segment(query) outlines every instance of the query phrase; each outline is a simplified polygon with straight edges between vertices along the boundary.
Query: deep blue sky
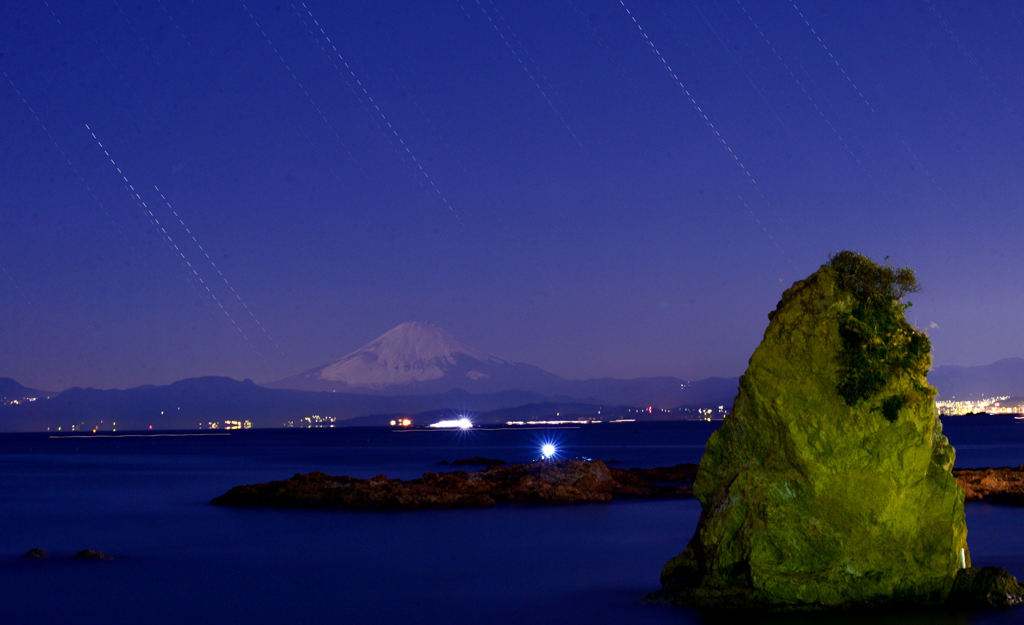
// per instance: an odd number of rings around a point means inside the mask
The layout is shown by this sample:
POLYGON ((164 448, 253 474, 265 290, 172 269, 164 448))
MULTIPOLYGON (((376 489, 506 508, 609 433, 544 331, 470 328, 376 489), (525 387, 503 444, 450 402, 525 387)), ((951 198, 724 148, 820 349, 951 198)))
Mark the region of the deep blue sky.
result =
POLYGON ((741 374, 784 287, 815 270, 833 251, 849 248, 916 269, 925 291, 912 297, 911 320, 932 336, 935 364, 979 364, 1024 353, 1020 209, 1024 185, 1024 9, 1011 2, 710 2, 462 0, 431 2, 171 2, 25 0, 4 3, 0 15, 0 374, 46 390, 81 385, 120 387, 211 374, 271 381, 335 359, 404 320, 428 320, 499 356, 532 363, 568 377, 666 375, 693 377, 741 374), (151 211, 141 208, 86 127, 87 123, 151 211))

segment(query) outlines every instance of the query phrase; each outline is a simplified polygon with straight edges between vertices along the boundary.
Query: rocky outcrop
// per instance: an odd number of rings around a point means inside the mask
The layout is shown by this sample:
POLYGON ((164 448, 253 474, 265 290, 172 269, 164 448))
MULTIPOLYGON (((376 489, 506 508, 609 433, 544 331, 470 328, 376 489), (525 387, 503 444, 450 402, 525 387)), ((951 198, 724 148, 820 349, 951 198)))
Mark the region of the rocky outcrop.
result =
POLYGON ((997 504, 1024 505, 1024 465, 1014 468, 1007 467, 991 468, 963 469, 954 469, 953 473, 964 491, 967 501, 984 501, 997 504))
POLYGON ((685 551, 668 562, 662 571, 663 598, 691 605, 733 607, 763 606, 788 609, 944 601, 958 571, 970 564, 963 507, 964 495, 951 472, 955 452, 942 433, 933 398, 935 391, 925 381, 930 362, 928 338, 907 323, 900 297, 917 286, 910 270, 883 267, 858 254, 844 251, 784 293, 742 379, 731 414, 708 441, 693 490, 703 507, 697 530, 685 551))
MULTIPOLYGON (((331 476, 321 472, 298 474, 286 480, 236 487, 213 502, 225 505, 278 507, 315 507, 365 509, 401 509, 490 506, 500 503, 572 503, 576 501, 602 501, 617 498, 689 498, 693 496, 692 485, 697 472, 697 464, 682 464, 669 467, 620 469, 605 466, 612 481, 597 480, 599 485, 583 497, 569 497, 566 490, 558 491, 559 495, 531 499, 530 489, 540 489, 541 482, 527 480, 523 488, 523 476, 561 470, 554 481, 568 482, 573 473, 557 463, 537 463, 529 470, 530 465, 507 466, 503 460, 474 457, 439 464, 453 466, 485 466, 485 470, 473 472, 429 473, 416 480, 403 481, 382 476, 369 479, 331 476)), ((1024 505, 1024 467, 989 469, 954 469, 953 473, 967 493, 967 501, 983 501, 1000 504, 1024 505)))
POLYGON ((691 464, 659 469, 612 469, 600 461, 562 460, 493 467, 474 472, 425 473, 421 478, 411 480, 389 479, 383 475, 368 479, 360 479, 343 476, 331 476, 321 472, 298 474, 287 480, 235 487, 211 502, 220 505, 295 508, 325 508, 379 510, 484 507, 510 503, 531 504, 559 504, 605 502, 618 498, 659 498, 688 496, 697 466, 691 464))
POLYGON ((30 559, 42 559, 49 558, 49 554, 44 548, 36 547, 29 550, 22 555, 23 558, 30 559))

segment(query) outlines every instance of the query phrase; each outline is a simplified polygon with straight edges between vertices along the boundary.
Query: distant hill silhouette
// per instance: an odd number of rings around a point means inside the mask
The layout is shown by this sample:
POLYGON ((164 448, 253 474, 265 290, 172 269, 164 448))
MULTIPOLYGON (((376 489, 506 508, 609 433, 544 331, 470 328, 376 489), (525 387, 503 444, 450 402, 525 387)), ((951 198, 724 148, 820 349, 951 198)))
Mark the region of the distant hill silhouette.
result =
POLYGON ((957 366, 951 365, 936 367, 929 375, 929 382, 938 389, 940 399, 974 399, 1002 395, 1024 395, 1024 358, 1006 358, 987 365, 975 366, 957 366))
MULTIPOLYGON (((511 390, 489 393, 471 393, 459 388, 443 393, 412 395, 380 395, 267 388, 247 380, 239 381, 224 377, 200 377, 160 386, 148 385, 127 389, 72 388, 50 397, 18 405, 0 406, 0 431, 38 431, 53 428, 90 430, 94 427, 107 431, 116 426, 119 431, 157 429, 196 429, 210 421, 251 420, 255 427, 281 427, 288 421, 314 415, 335 417, 338 425, 384 424, 394 414, 421 414, 433 411, 440 415, 463 411, 471 412, 478 419, 494 421, 546 412, 593 413, 605 407, 612 414, 623 416, 628 408, 645 408, 650 402, 612 402, 586 397, 556 396, 521 390, 511 390)), ((679 390, 682 406, 711 406, 730 403, 736 388, 736 379, 709 379, 692 383, 679 390)), ((605 384, 604 397, 643 395, 643 384, 630 386, 632 381, 608 380, 591 382, 595 385, 605 384)), ((665 413, 633 413, 636 418, 666 418, 665 413)), ((590 392, 594 387, 579 385, 580 393, 590 392)))
POLYGON ((477 410, 486 410, 540 400, 541 396, 516 391, 478 395, 459 390, 437 395, 381 396, 262 388, 248 380, 240 382, 226 377, 204 377, 183 380, 164 386, 144 386, 121 390, 103 390, 87 388, 68 389, 47 400, 0 408, 0 430, 36 431, 59 425, 66 429, 72 425, 89 428, 102 422, 102 429, 109 429, 115 421, 118 430, 173 429, 196 429, 201 422, 229 419, 250 419, 258 427, 282 427, 287 420, 316 414, 335 417, 340 421, 367 414, 416 412, 447 407, 465 407, 477 410))
POLYGON ((0 378, 0 406, 4 406, 14 401, 21 401, 30 398, 45 398, 54 394, 50 392, 25 387, 15 380, 11 378, 0 378))

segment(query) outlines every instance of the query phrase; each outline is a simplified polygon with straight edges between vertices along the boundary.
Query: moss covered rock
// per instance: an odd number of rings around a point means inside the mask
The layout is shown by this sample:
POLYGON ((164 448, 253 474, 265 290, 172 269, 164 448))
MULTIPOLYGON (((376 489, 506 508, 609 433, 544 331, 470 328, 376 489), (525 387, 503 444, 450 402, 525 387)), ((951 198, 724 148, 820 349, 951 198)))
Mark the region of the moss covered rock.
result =
POLYGON ((693 488, 704 509, 688 549, 666 564, 661 577, 667 599, 704 606, 773 606, 787 608, 869 605, 898 602, 940 602, 947 597, 959 569, 970 565, 963 506, 964 494, 951 473, 955 452, 942 432, 927 375, 930 363, 928 338, 906 322, 901 296, 917 288, 911 271, 881 266, 858 254, 844 251, 784 293, 741 381, 732 412, 709 440, 693 488))

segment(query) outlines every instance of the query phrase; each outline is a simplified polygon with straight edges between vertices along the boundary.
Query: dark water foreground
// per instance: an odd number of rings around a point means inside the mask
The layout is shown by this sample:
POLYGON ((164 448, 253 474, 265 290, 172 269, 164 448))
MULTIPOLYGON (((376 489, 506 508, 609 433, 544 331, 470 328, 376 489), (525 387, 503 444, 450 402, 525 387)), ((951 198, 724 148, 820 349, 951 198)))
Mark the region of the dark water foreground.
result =
MULTIPOLYGON (((655 466, 698 461, 712 424, 593 425, 582 429, 456 432, 396 432, 369 430, 242 432, 231 436, 129 439, 51 439, 43 435, 0 435, 0 623, 220 622, 469 623, 718 623, 716 617, 642 602, 643 595, 657 588, 660 566, 687 543, 700 511, 696 500, 645 501, 544 508, 514 506, 469 510, 393 512, 286 511, 220 508, 206 502, 236 484, 277 479, 311 469, 366 478, 380 473, 406 478, 443 468, 436 462, 478 455, 520 462, 531 460, 542 442, 555 439, 566 456, 583 456, 622 463, 614 466, 655 466), (84 548, 99 549, 118 558, 113 561, 76 561, 69 556, 84 548), (22 560, 20 554, 39 545, 52 555, 43 561, 22 560)), ((1024 577, 1024 509, 971 503, 967 508, 970 544, 976 564, 998 564, 1024 577)), ((1024 423, 992 418, 983 422, 947 422, 946 430, 959 452, 958 466, 1024 464, 1024 423)), ((988 613, 899 613, 869 617, 879 623, 1012 623, 1024 620, 1024 611, 988 613)), ((775 622, 862 623, 863 614, 776 618, 775 622)))

